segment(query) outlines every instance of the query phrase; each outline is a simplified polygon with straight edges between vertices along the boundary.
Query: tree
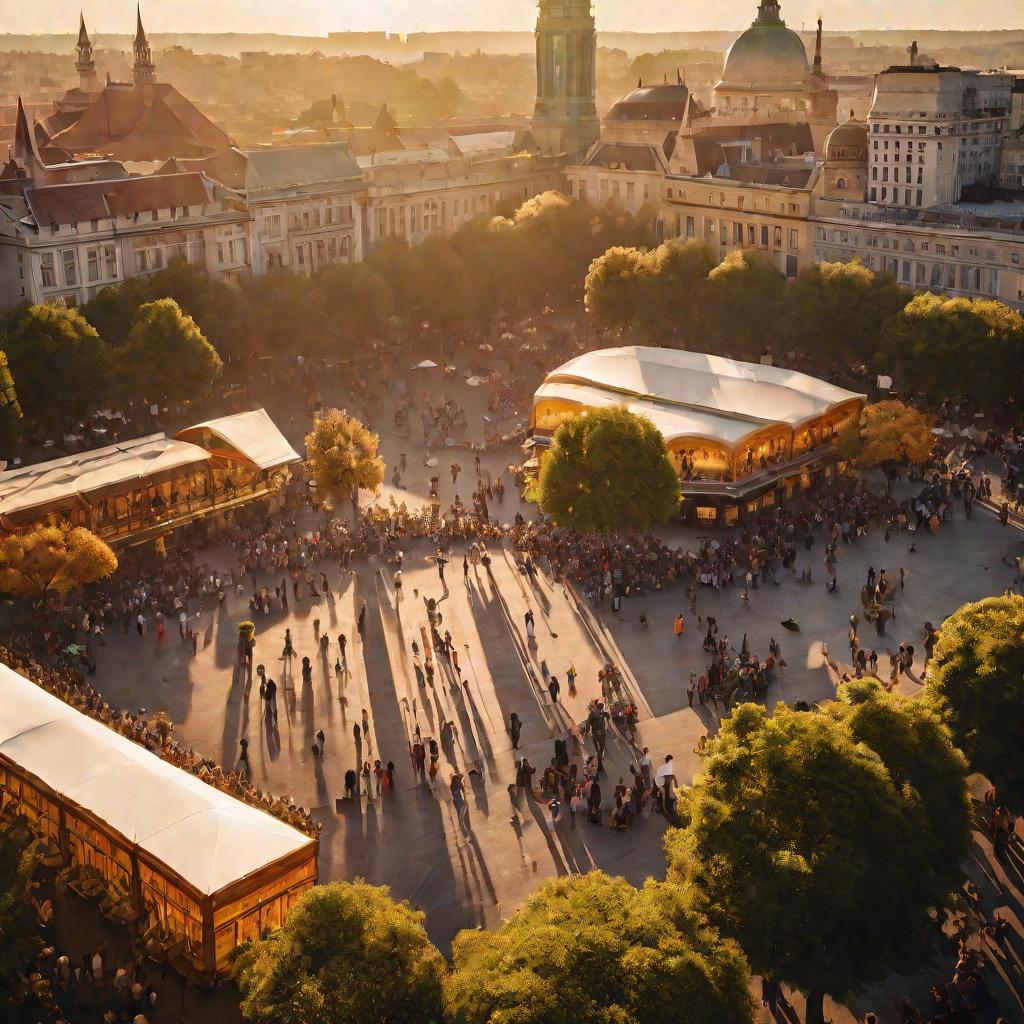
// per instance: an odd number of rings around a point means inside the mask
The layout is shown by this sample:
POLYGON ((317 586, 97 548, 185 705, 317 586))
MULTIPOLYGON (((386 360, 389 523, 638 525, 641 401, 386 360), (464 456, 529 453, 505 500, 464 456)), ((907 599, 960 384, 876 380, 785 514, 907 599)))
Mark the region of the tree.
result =
POLYGON ((939 397, 951 396, 968 391, 973 398, 984 405, 996 405, 1011 397, 1020 400, 1024 394, 1024 316, 995 300, 957 298, 921 292, 914 296, 901 312, 887 321, 884 337, 884 347, 895 373, 939 397), (964 367, 970 367, 970 377, 965 380, 964 367))
POLYGON ((935 440, 931 432, 931 420, 915 409, 897 400, 888 400, 866 405, 859 415, 836 437, 836 447, 843 459, 862 469, 901 462, 924 463, 928 461, 935 440))
POLYGON ((2 346, 6 352, 22 410, 31 419, 57 428, 62 414, 78 419, 91 407, 98 405, 106 396, 105 345, 95 330, 76 309, 58 305, 29 306, 12 328, 2 346))
POLYGON ((9 459, 20 447, 20 422, 22 418, 22 412, 8 365, 6 354, 0 350, 0 458, 9 459))
POLYGON ((0 833, 0 988, 15 997, 22 998, 21 977, 42 945, 29 896, 29 886, 34 873, 36 861, 32 854, 6 834, 0 833))
POLYGON ((653 340, 663 339, 680 340, 688 343, 697 337, 699 329, 698 320, 709 275, 715 266, 713 255, 709 247, 702 241, 692 240, 684 243, 673 241, 664 243, 652 252, 653 274, 645 319, 648 324, 647 335, 653 340))
POLYGON ((638 890, 623 880, 595 871, 587 875, 549 880, 496 932, 462 931, 453 944, 454 969, 444 988, 446 1011, 451 1024, 670 1024, 684 1019, 689 1024, 742 1024, 753 1020, 747 964, 736 943, 724 940, 687 907, 682 890, 650 879, 638 890))
POLYGON ((201 332, 193 319, 184 313, 174 299, 161 299, 140 306, 135 315, 127 344, 111 353, 111 383, 113 392, 124 402, 155 401, 182 402, 196 399, 202 395, 222 369, 220 357, 201 332))
POLYGON ((808 353, 825 355, 847 361, 863 362, 873 358, 881 345, 884 325, 890 317, 899 313, 910 299, 911 293, 897 283, 889 273, 878 274, 855 260, 848 263, 817 263, 806 266, 788 286, 786 292, 789 337, 794 346, 808 353))
POLYGON ((317 277, 316 283, 324 297, 324 307, 337 336, 348 341, 360 341, 382 332, 393 310, 394 300, 390 289, 379 273, 365 263, 333 265, 317 277))
POLYGON ((591 263, 585 282, 585 306, 595 326, 602 330, 635 327, 641 319, 645 305, 649 302, 653 269, 648 254, 635 248, 617 246, 609 249, 591 263))
POLYGON ((941 904, 948 892, 949 870, 937 870, 927 815, 913 790, 895 784, 882 759, 866 745, 857 742, 841 717, 793 711, 780 704, 772 714, 756 704, 740 704, 713 740, 704 768, 682 800, 681 815, 687 824, 666 834, 671 880, 687 888, 697 908, 725 935, 738 940, 755 972, 771 974, 807 992, 807 1024, 822 1024, 824 994, 842 997, 897 970, 910 971, 922 960, 930 910, 941 904))
POLYGON ((1024 731, 1024 596, 1008 595, 965 604, 942 623, 925 685, 925 699, 931 707, 943 715, 973 768, 1003 788, 1007 797, 1015 801, 1024 798, 1024 771, 1021 766, 1020 744, 1024 731))
POLYGON ((376 491, 384 481, 385 463, 378 453, 379 437, 354 417, 349 417, 343 410, 329 409, 315 418, 312 431, 306 435, 307 466, 316 483, 319 496, 337 501, 343 496, 351 499, 353 524, 358 524, 359 489, 376 491))
POLYGON ((852 679, 838 688, 837 699, 827 706, 826 713, 845 724, 855 742, 864 744, 880 757, 896 787, 918 802, 928 822, 927 850, 931 852, 937 872, 946 872, 949 889, 955 888, 961 875, 961 864, 970 850, 972 813, 967 786, 968 762, 961 750, 954 745, 951 732, 938 713, 921 700, 885 691, 876 679, 852 679))
POLYGON ((72 589, 110 576, 117 569, 117 558, 107 544, 88 529, 64 522, 53 526, 38 526, 0 538, 0 591, 40 600, 53 590, 63 600, 72 589))
POLYGON ((430 943, 422 924, 425 915, 391 899, 388 889, 360 881, 318 885, 305 893, 289 912, 283 927, 262 939, 242 947, 233 966, 233 976, 242 996, 241 1009, 247 1020, 270 1024, 433 1024, 440 1020, 441 988, 444 961, 437 949, 430 943))
POLYGON ((777 337, 781 325, 786 282, 784 276, 755 250, 733 250, 718 266, 711 270, 701 300, 700 323, 704 338, 711 350, 728 352, 742 358, 755 358, 777 337))
POLYGON ((539 478, 530 495, 562 527, 606 534, 622 531, 646 530, 654 523, 667 521, 678 512, 680 499, 679 477, 667 453, 663 437, 649 420, 617 407, 587 411, 564 420, 555 433, 551 449, 543 458, 539 478))

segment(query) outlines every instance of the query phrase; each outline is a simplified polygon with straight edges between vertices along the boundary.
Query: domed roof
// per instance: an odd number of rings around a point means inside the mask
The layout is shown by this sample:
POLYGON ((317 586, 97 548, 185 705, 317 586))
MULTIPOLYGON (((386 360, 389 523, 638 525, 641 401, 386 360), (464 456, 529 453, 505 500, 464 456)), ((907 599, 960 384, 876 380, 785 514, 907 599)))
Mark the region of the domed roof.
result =
POLYGON ((609 121, 681 121, 689 93, 686 84, 678 83, 645 87, 641 85, 616 102, 610 109, 605 118, 609 121))
POLYGON ((834 128, 827 138, 825 145, 826 159, 833 160, 866 160, 868 151, 867 125, 855 119, 851 110, 850 117, 845 121, 834 128))
POLYGON ((786 27, 780 15, 778 0, 761 0, 757 20, 734 41, 727 54, 720 86, 755 89, 760 86, 802 85, 810 70, 804 45, 798 33, 786 27))

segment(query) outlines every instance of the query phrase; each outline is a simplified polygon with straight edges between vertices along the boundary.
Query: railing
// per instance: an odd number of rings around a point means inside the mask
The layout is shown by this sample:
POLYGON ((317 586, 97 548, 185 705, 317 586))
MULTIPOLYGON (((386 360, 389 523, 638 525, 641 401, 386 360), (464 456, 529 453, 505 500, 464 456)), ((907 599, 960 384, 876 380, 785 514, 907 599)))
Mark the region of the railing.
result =
POLYGON ((835 454, 834 445, 829 444, 810 449, 787 460, 756 469, 753 473, 734 480, 681 480, 681 488, 684 495, 721 494, 738 497, 762 485, 790 474, 794 471, 835 454))

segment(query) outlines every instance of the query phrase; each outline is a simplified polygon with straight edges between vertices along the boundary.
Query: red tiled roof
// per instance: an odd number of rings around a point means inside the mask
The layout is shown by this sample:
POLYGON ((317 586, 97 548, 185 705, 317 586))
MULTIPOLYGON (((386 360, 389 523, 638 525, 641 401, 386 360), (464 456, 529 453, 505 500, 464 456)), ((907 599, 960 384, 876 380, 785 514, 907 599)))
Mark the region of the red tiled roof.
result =
POLYGON ((202 205, 210 199, 203 176, 197 173, 185 173, 92 182, 27 189, 25 196, 37 225, 41 227, 107 218, 111 215, 122 216, 175 207, 202 205))
POLYGON ((121 160, 138 161, 162 160, 172 157, 199 158, 226 149, 230 144, 228 136, 169 83, 114 85, 105 86, 73 124, 55 133, 51 141, 71 152, 89 151, 109 154, 121 160))

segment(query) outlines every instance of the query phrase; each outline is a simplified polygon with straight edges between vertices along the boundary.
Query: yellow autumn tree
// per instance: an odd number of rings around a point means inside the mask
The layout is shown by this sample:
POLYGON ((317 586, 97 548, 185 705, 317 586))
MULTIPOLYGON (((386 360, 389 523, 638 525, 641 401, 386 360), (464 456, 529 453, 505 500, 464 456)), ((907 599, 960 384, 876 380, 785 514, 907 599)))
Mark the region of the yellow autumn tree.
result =
POLYGON ((73 589, 109 576, 116 570, 118 563, 115 554, 107 544, 88 529, 64 523, 54 526, 40 526, 6 536, 0 542, 0 591, 39 600, 54 591, 63 599, 73 589))
POLYGON ((306 436, 307 468, 315 482, 320 496, 332 499, 335 503, 344 496, 352 501, 353 523, 358 522, 358 504, 359 490, 377 491, 384 479, 385 469, 384 460, 378 455, 379 437, 356 418, 348 416, 344 410, 330 409, 315 418, 313 429, 306 436))
POLYGON ((925 463, 930 456, 934 441, 931 431, 932 421, 919 411, 895 399, 866 405, 859 417, 840 433, 836 440, 836 447, 843 459, 860 469, 867 469, 882 465, 900 462, 925 463))

